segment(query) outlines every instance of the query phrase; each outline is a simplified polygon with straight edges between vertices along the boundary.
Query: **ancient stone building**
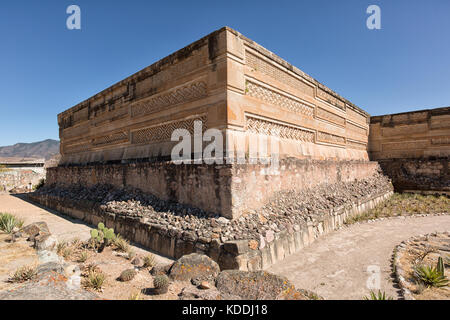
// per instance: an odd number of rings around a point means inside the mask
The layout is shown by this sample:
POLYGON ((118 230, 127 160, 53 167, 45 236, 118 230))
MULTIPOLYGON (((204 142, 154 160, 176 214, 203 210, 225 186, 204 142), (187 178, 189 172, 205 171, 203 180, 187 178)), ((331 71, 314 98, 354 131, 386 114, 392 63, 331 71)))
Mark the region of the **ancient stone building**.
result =
POLYGON ((45 178, 44 159, 38 159, 4 158, 0 158, 0 192, 4 191, 8 191, 14 188, 31 189, 35 185, 39 183, 40 179, 45 178))
POLYGON ((380 162, 385 173, 392 175, 398 186, 423 179, 410 174, 396 178, 395 173, 416 167, 415 172, 422 172, 443 177, 435 188, 449 187, 448 166, 449 113, 448 108, 370 118, 363 110, 279 57, 230 28, 222 28, 176 52, 58 115, 61 144, 61 159, 57 167, 48 168, 46 186, 29 195, 29 199, 95 225, 101 222, 127 238, 164 255, 176 258, 192 252, 204 253, 217 261, 222 269, 258 270, 278 261, 310 244, 321 235, 339 227, 350 217, 362 213, 388 198, 393 193, 391 181, 381 173, 380 162), (178 128, 189 134, 191 146, 187 156, 197 159, 209 146, 212 129, 219 133, 226 153, 209 159, 226 161, 175 164, 170 155, 180 141, 171 137, 178 128))
POLYGON ((434 191, 450 192, 450 107, 424 110, 371 117, 370 121, 369 150, 370 158, 379 162, 385 173, 391 177, 397 190, 406 191, 434 191))
POLYGON ((237 217, 247 210, 257 208, 266 202, 276 191, 290 189, 299 190, 319 184, 353 180, 370 176, 377 168, 377 163, 369 161, 367 150, 370 115, 349 101, 266 49, 232 29, 226 27, 212 33, 95 95, 58 115, 62 158, 59 167, 48 171, 48 183, 91 185, 109 183, 118 186, 134 186, 163 199, 172 200, 222 214, 227 217, 237 217), (202 131, 212 128, 220 129, 225 138, 224 145, 227 151, 248 155, 259 137, 276 137, 280 165, 277 174, 267 174, 269 165, 261 163, 251 164, 191 164, 175 165, 170 162, 171 149, 179 142, 171 141, 172 132, 177 128, 186 129, 193 134, 195 120, 202 120, 202 131))

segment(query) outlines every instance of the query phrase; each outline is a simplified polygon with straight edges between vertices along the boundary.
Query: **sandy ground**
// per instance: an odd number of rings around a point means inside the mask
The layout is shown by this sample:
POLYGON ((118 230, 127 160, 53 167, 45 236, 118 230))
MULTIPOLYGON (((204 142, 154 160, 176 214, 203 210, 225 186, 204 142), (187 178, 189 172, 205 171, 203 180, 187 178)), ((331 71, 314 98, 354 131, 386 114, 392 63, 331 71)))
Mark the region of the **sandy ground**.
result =
POLYGON ((286 276, 296 287, 311 290, 327 299, 361 299, 370 293, 367 284, 376 286, 376 278, 379 278, 380 289, 395 299, 399 298, 398 291, 394 286, 392 277, 391 260, 394 247, 404 240, 416 235, 425 234, 437 231, 450 231, 450 215, 444 216, 434 216, 387 219, 370 223, 355 224, 331 233, 319 239, 315 243, 295 254, 290 256, 283 261, 271 266, 268 271, 286 276))

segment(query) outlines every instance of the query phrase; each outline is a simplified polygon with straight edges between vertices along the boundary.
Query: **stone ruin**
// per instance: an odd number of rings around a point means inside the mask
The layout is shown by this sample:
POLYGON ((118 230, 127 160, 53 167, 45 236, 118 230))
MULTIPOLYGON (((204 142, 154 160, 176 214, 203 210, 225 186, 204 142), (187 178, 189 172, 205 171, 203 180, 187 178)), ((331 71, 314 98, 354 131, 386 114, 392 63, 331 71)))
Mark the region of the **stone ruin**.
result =
MULTIPOLYGON (((102 222, 127 238, 169 257, 177 258, 192 252, 205 253, 219 263, 222 269, 259 270, 308 245, 322 234, 336 229, 350 216, 371 208, 391 195, 394 187, 383 171, 388 172, 390 167, 373 160, 391 156, 385 150, 394 150, 401 142, 388 140, 390 131, 409 132, 396 127, 405 116, 392 116, 392 122, 372 118, 365 111, 266 49, 227 26, 191 44, 58 115, 61 144, 61 160, 58 166, 47 170, 46 186, 30 196, 31 200, 94 224, 102 222), (194 136, 205 134, 210 129, 217 129, 222 135, 227 160, 222 163, 195 163, 173 164, 170 153, 179 142, 170 140, 175 129, 182 129, 194 136), (252 161, 252 145, 273 139, 278 143, 276 149, 271 144, 268 149, 277 155, 277 168, 270 162, 252 161), (194 126, 199 120, 202 125, 199 133, 194 126), (244 163, 238 161, 240 155, 244 155, 244 163)), ((442 128, 428 136, 430 145, 436 139, 448 175, 450 113, 447 108, 426 123, 442 128)), ((448 178, 441 189, 449 188, 448 178)))

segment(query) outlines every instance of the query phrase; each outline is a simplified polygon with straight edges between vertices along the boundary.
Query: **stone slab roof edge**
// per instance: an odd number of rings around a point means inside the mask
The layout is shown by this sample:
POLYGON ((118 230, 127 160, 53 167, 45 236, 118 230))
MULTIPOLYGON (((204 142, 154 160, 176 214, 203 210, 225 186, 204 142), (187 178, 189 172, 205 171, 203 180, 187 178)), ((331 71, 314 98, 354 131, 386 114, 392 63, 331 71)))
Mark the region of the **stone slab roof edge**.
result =
POLYGON ((450 106, 446 107, 442 107, 429 109, 424 109, 412 111, 398 113, 392 114, 387 114, 375 116, 371 116, 370 119, 370 123, 377 123, 382 121, 383 117, 390 116, 394 116, 410 114, 428 112, 432 115, 450 115, 450 106))
POLYGON ((179 59, 182 59, 190 55, 194 50, 198 49, 207 43, 208 39, 224 31, 228 31, 243 39, 244 40, 260 53, 273 60, 274 60, 301 77, 318 85, 317 86, 333 96, 341 100, 354 110, 366 116, 370 117, 370 114, 365 111, 323 84, 269 50, 235 30, 227 26, 221 28, 178 50, 137 72, 103 90, 68 109, 58 114, 58 118, 65 114, 79 110, 85 107, 87 103, 101 96, 106 93, 110 92, 120 86, 125 85, 143 76, 148 77, 162 70, 163 67, 179 59))

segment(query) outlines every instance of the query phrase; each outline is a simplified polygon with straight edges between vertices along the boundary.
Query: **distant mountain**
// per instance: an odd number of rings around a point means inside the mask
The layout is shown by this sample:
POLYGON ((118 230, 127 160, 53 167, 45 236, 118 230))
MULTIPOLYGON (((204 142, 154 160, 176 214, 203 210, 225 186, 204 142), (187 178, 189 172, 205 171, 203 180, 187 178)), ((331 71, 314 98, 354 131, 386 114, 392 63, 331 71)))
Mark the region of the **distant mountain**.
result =
POLYGON ((9 146, 0 147, 0 157, 11 157, 18 158, 16 157, 29 158, 42 158, 49 159, 56 154, 59 154, 59 141, 50 139, 46 140, 32 143, 17 143, 13 145, 9 146))

